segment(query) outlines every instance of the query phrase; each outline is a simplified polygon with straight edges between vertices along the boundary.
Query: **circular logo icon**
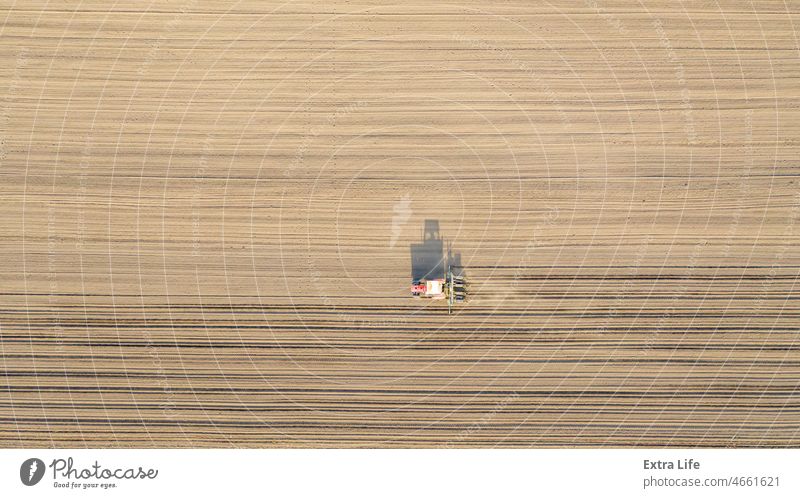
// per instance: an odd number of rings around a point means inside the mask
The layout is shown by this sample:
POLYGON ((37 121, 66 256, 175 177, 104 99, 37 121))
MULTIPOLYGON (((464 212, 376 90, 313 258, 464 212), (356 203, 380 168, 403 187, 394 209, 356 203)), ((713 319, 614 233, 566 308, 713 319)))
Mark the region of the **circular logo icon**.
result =
POLYGON ((43 461, 37 458, 30 458, 22 463, 20 470, 20 478, 23 484, 27 486, 34 486, 41 480, 44 475, 45 470, 45 466, 43 461))

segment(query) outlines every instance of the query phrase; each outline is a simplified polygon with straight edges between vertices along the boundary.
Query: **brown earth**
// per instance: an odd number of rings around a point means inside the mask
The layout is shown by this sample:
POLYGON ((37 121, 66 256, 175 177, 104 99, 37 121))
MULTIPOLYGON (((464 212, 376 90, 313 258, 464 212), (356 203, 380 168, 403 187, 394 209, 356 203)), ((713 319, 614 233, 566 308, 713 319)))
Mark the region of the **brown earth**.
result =
POLYGON ((800 5, 796 2, 478 2, 201 2, 190 0, 144 3, 5 1, 0 11, 0 318, 0 447, 160 447, 625 446, 796 447, 800 441, 799 153, 800 149, 800 5), (410 298, 412 245, 421 241, 424 220, 433 220, 470 281, 470 300, 448 315, 445 303, 410 298))

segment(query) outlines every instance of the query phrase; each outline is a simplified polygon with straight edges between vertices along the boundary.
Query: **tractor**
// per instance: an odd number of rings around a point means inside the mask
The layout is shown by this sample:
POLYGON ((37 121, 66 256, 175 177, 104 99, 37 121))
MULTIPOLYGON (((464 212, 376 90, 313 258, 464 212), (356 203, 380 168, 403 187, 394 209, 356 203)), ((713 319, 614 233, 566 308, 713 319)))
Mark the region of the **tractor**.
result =
POLYGON ((443 256, 443 240, 439 234, 438 223, 434 220, 426 220, 422 243, 412 245, 412 280, 411 293, 414 298, 447 299, 448 303, 448 311, 452 312, 453 303, 466 301, 467 293, 466 279, 462 271, 463 267, 451 264, 455 260, 461 262, 452 256, 452 252, 448 247, 448 257, 443 256), (447 260, 447 271, 443 270, 447 260))

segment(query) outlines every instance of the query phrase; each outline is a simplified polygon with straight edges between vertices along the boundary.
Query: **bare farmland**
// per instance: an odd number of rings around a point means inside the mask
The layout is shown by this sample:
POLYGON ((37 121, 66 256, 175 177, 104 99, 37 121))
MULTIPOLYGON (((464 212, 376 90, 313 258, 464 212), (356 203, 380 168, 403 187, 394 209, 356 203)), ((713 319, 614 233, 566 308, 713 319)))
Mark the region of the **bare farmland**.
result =
POLYGON ((0 208, 0 446, 202 447, 797 446, 800 436, 800 312, 797 286, 800 240, 798 6, 795 2, 523 2, 394 3, 375 2, 160 2, 137 7, 91 0, 5 2, 0 13, 0 208), (449 315, 442 302, 411 299, 412 247, 422 240, 425 220, 436 221, 447 253, 465 266, 471 298, 449 315))

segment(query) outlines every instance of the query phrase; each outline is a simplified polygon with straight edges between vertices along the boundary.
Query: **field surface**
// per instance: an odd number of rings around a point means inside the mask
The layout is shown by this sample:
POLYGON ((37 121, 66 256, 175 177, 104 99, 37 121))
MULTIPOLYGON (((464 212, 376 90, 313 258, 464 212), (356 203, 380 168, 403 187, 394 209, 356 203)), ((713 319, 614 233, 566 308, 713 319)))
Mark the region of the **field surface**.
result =
POLYGON ((143 2, 3 0, 0 8, 0 447, 797 447, 800 443, 800 42, 800 3, 793 1, 460 1, 456 2, 168 1, 143 2), (411 298, 411 278, 440 273, 448 264, 461 267, 469 283, 469 300, 448 313, 446 302, 411 298))

